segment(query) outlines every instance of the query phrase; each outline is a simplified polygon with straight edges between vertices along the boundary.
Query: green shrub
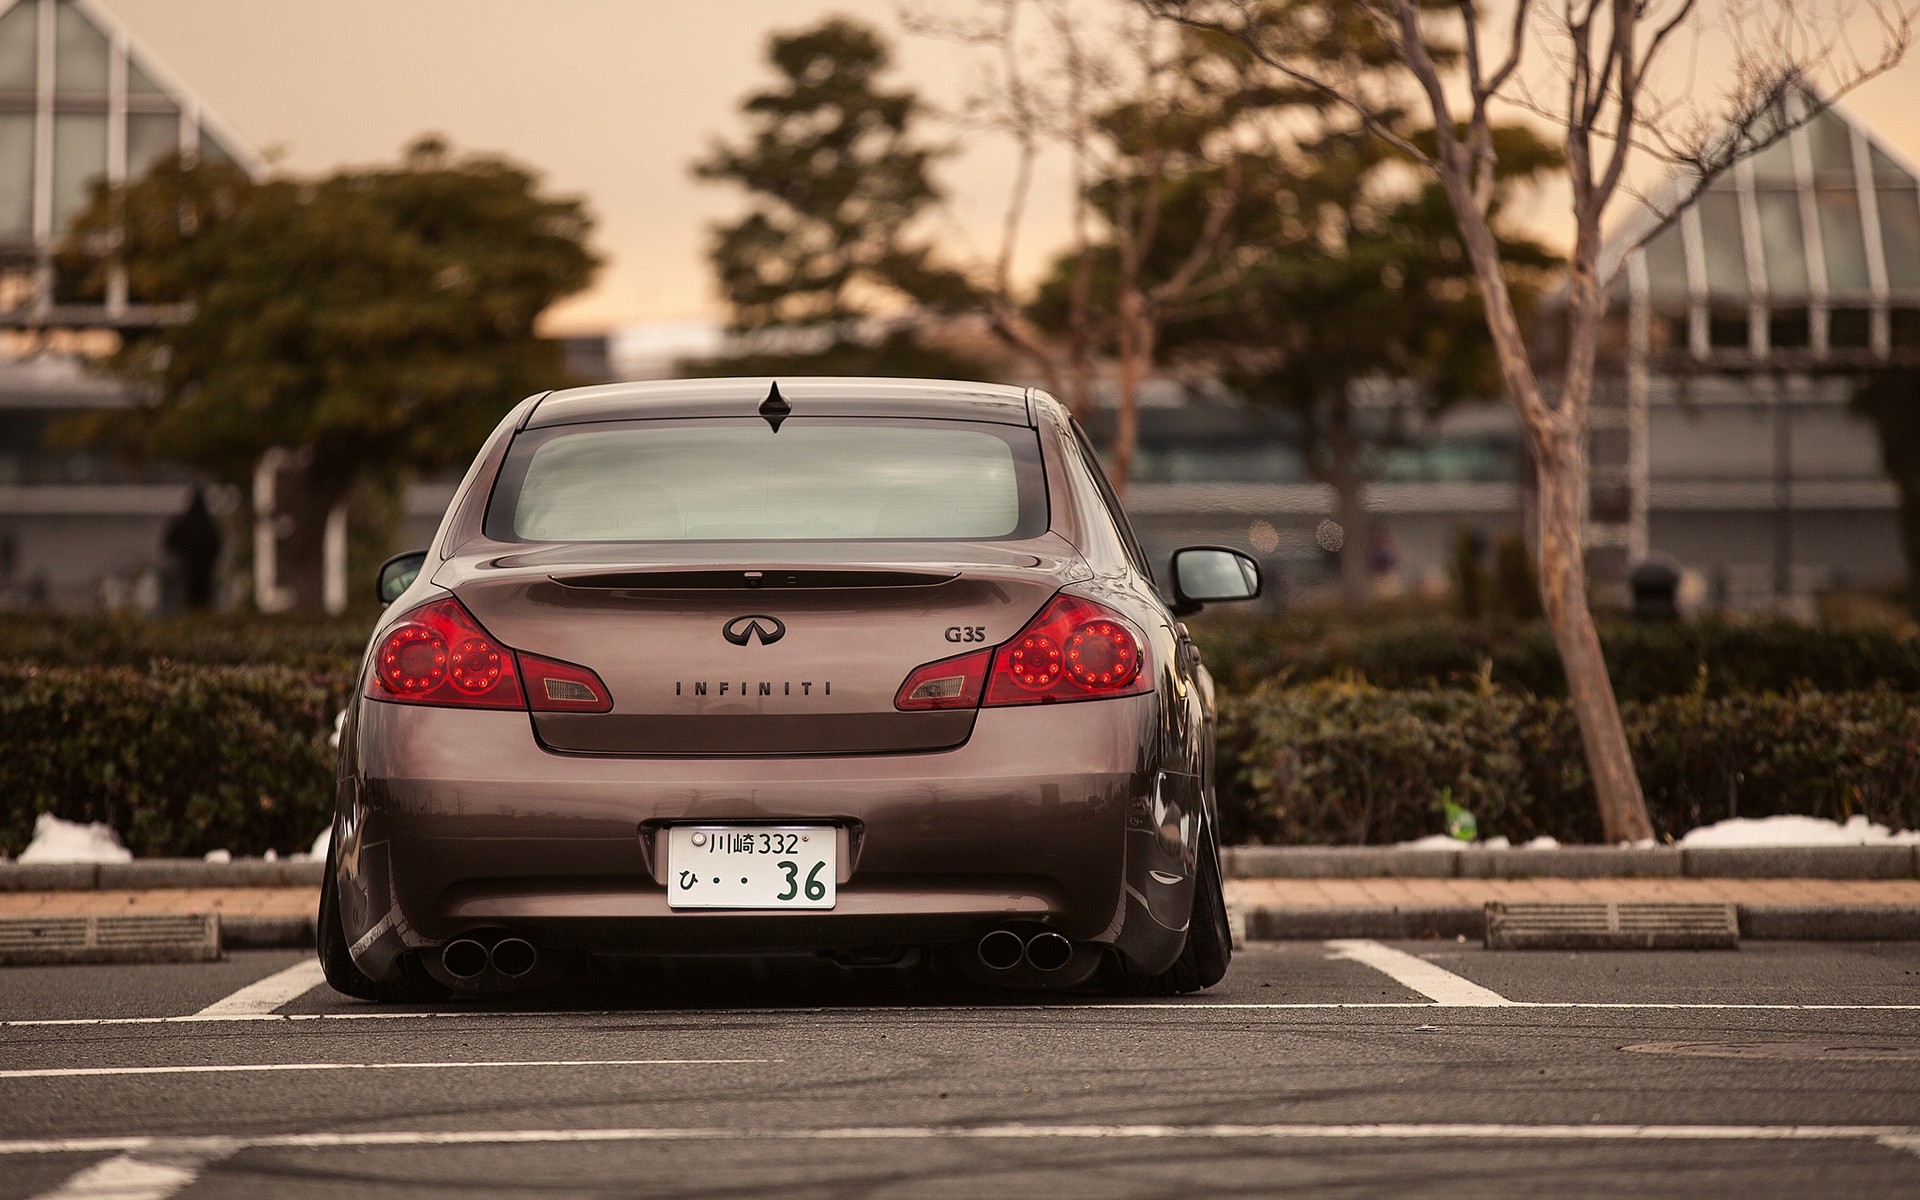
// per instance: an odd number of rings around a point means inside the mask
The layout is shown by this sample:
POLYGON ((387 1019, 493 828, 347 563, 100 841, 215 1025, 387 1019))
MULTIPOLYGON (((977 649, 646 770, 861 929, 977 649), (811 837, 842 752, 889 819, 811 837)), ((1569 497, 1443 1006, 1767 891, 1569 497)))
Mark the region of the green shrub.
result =
MULTIPOLYGON (((1599 841, 1600 830, 1576 724, 1564 701, 1494 689, 1391 692, 1354 684, 1321 684, 1299 688, 1267 688, 1222 701, 1219 776, 1225 842, 1391 843, 1439 832, 1441 807, 1449 798, 1475 813, 1482 837, 1502 835, 1519 842, 1543 834, 1574 843, 1599 841)), ((1867 692, 1715 695, 1697 692, 1623 705, 1623 716, 1656 833, 1666 838, 1726 817, 1801 813, 1841 820, 1858 813, 1894 827, 1920 827, 1920 710, 1909 697, 1881 688, 1867 692)))
POLYGON ((351 672, 357 669, 375 618, 371 615, 324 618, 213 613, 158 619, 36 612, 25 614, 8 613, 0 623, 0 662, 33 663, 49 666, 144 666, 154 659, 212 665, 275 665, 302 669, 351 672))
MULTIPOLYGON (((1353 677, 1389 690, 1475 687, 1486 662, 1497 685, 1541 696, 1564 696, 1565 679, 1551 635, 1542 622, 1509 627, 1445 620, 1399 621, 1352 627, 1316 617, 1259 620, 1217 619, 1190 623, 1215 679, 1229 692, 1246 692, 1270 680, 1296 684, 1353 677)), ((1831 630, 1780 620, 1743 621, 1712 619, 1689 622, 1635 622, 1622 619, 1602 622, 1600 633, 1616 692, 1622 700, 1647 700, 1705 689, 1710 696, 1803 689, 1844 692, 1886 687, 1896 691, 1920 692, 1920 640, 1883 630, 1831 630)))
POLYGON ((109 823, 136 855, 197 855, 223 847, 241 855, 304 850, 331 817, 335 766, 327 735, 352 683, 350 674, 277 667, 217 667, 159 664, 145 670, 122 667, 45 667, 0 663, 0 851, 16 855, 27 846, 37 813, 48 810, 65 819, 109 823))

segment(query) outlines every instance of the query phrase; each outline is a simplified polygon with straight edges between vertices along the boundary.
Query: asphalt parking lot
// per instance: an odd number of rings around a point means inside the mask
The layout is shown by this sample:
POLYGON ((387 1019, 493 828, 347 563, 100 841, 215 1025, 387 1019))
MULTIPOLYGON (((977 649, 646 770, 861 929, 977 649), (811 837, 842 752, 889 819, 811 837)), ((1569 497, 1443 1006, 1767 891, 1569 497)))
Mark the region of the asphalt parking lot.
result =
POLYGON ((1258 943, 1242 950, 1226 983, 1199 998, 1121 1002, 1074 997, 1028 1002, 884 974, 850 979, 777 965, 697 964, 512 1006, 457 1004, 407 1014, 336 997, 300 952, 239 952, 220 964, 0 969, 0 1197, 456 1195, 778 1197, 1438 1195, 1906 1196, 1920 1191, 1920 943, 1759 943, 1722 953, 1490 953, 1463 942, 1258 943))

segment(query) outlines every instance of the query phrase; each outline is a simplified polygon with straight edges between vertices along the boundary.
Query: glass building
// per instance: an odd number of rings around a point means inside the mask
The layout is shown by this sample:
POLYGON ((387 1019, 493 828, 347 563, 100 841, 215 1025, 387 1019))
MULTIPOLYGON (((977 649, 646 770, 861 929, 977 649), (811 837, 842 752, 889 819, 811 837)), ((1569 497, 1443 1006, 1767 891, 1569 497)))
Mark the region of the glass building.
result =
POLYGON ((0 328, 101 328, 164 320, 167 314, 128 295, 124 279, 113 282, 103 303, 66 304, 52 266, 52 251, 97 182, 133 179, 172 152, 230 161, 258 173, 261 160, 139 46, 105 8, 88 0, 0 0, 0 328))
MULTIPOLYGON (((1844 110, 1831 107, 1718 178, 1669 223, 1655 215, 1687 194, 1679 180, 1620 226, 1603 252, 1603 273, 1623 265, 1612 293, 1592 416, 1589 536, 1596 582, 1618 588, 1633 562, 1663 553, 1710 579, 1719 599, 1737 606, 1772 603, 1799 605, 1823 587, 1890 584, 1904 577, 1895 524, 1896 492, 1882 469, 1876 433, 1848 404, 1859 386, 1879 371, 1920 364, 1920 175, 1844 110)), ((1541 328, 1542 359, 1554 360, 1556 325, 1551 305, 1541 328)))

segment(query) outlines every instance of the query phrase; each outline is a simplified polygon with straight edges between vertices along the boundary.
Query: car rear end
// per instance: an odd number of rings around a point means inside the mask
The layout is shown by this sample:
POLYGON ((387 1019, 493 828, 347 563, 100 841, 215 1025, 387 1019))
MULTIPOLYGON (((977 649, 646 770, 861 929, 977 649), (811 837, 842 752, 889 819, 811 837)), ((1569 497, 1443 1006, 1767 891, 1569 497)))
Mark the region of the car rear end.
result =
POLYGON ((923 947, 956 947, 968 968, 1011 983, 1070 984, 1087 978, 1126 923, 1129 826, 1158 784, 1161 716, 1155 657, 1165 658, 1164 629, 1102 585, 1060 525, 1069 490, 1025 395, 1005 389, 962 398, 873 385, 792 385, 778 407, 733 389, 564 393, 515 415, 483 452, 416 581, 376 630, 343 753, 339 872, 342 921, 358 968, 379 978, 410 953, 447 984, 508 987, 567 957, 811 951, 876 962, 923 947))

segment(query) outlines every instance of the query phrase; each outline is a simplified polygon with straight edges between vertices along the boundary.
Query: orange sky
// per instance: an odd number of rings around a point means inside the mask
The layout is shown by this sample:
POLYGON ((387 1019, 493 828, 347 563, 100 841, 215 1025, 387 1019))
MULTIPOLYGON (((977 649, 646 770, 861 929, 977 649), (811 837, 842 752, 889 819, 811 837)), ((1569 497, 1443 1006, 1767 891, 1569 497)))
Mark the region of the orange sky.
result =
MULTIPOLYGON (((685 167, 715 135, 737 132, 734 105, 764 77, 761 50, 768 30, 798 27, 831 12, 850 13, 899 33, 896 0, 257 0, 98 0, 241 135, 291 169, 309 171, 386 159, 423 130, 446 133, 459 145, 505 152, 544 171, 554 189, 585 195, 600 221, 595 243, 608 261, 595 287, 556 310, 550 327, 571 332, 644 319, 716 313, 704 256, 704 228, 734 202, 726 189, 694 184, 685 167)), ((955 258, 973 258, 992 246, 1011 161, 1000 147, 979 147, 946 164, 942 175, 953 194, 943 230, 955 258)), ((1857 92, 1847 105, 1895 148, 1920 161, 1920 61, 1911 61, 1857 92)), ((936 101, 957 102, 971 75, 964 53, 945 44, 900 36, 902 73, 936 101)), ((1026 245, 1029 268, 1065 237, 1058 205, 1044 203, 1058 176, 1044 182, 1026 245)), ((969 0, 934 0, 928 7, 967 11, 969 0)))

